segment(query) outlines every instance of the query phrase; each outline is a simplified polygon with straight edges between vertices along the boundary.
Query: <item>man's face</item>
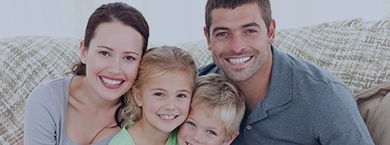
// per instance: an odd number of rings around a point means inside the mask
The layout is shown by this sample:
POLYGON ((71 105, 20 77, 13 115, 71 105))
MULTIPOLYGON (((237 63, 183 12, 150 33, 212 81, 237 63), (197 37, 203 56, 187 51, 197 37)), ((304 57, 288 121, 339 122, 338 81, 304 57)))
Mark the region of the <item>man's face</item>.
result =
POLYGON ((221 8, 213 10, 211 16, 211 24, 209 33, 205 32, 208 42, 209 47, 208 49, 212 51, 212 56, 214 61, 219 68, 221 68, 230 79, 236 82, 244 82, 249 80, 260 73, 265 69, 265 64, 270 63, 272 53, 270 47, 274 40, 274 29, 275 24, 273 20, 270 27, 270 32, 267 32, 267 28, 263 19, 260 13, 260 9, 256 2, 251 4, 247 4, 237 7, 234 9, 227 9, 221 8))

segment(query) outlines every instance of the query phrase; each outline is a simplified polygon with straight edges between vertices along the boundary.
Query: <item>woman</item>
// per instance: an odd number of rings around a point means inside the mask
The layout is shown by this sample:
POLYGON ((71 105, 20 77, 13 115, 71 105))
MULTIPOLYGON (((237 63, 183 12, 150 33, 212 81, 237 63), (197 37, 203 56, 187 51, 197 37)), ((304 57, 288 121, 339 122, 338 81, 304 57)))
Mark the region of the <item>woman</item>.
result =
POLYGON ((29 144, 94 144, 98 145, 103 144, 107 145, 114 135, 119 132, 123 124, 126 123, 127 118, 122 117, 121 112, 121 108, 125 105, 123 96, 132 86, 136 78, 141 58, 147 47, 149 32, 148 24, 142 14, 134 8, 123 3, 110 3, 100 6, 90 17, 85 32, 85 36, 84 40, 80 42, 80 50, 81 62, 74 66, 73 73, 75 75, 61 78, 39 84, 32 92, 27 100, 24 127, 24 143, 29 144))

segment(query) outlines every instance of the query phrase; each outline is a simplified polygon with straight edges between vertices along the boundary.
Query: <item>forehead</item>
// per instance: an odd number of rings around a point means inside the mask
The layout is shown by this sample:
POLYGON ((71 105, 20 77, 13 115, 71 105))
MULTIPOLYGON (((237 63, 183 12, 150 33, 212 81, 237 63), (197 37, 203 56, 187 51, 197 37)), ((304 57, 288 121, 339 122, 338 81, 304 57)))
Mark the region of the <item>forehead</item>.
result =
POLYGON ((260 9, 257 3, 254 3, 250 4, 245 4, 241 6, 237 7, 233 9, 227 8, 222 8, 214 9, 211 14, 211 29, 215 28, 216 27, 236 27, 251 23, 257 23, 260 25, 264 22, 260 12, 260 9))

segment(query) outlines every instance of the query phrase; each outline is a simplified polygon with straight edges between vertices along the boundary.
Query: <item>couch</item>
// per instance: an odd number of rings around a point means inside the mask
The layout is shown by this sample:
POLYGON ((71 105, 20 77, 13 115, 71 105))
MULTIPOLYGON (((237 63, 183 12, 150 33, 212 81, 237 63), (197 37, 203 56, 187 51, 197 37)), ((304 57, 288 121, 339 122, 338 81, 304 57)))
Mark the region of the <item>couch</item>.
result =
MULTIPOLYGON (((316 25, 298 28, 278 30, 276 36, 275 46, 291 54, 314 63, 332 72, 339 77, 351 90, 355 94, 368 89, 387 82, 390 80, 390 20, 386 19, 375 21, 365 21, 359 18, 340 21, 329 22, 316 25)), ((0 111, 0 145, 15 144, 23 138, 23 117, 25 101, 31 91, 38 83, 69 74, 72 64, 79 62, 79 39, 73 38, 56 38, 48 36, 20 36, 0 39, 0 111)), ((205 40, 199 40, 190 42, 182 43, 175 45, 191 52, 196 60, 197 66, 201 66, 212 61, 205 40)), ((157 46, 150 43, 149 47, 157 46)))

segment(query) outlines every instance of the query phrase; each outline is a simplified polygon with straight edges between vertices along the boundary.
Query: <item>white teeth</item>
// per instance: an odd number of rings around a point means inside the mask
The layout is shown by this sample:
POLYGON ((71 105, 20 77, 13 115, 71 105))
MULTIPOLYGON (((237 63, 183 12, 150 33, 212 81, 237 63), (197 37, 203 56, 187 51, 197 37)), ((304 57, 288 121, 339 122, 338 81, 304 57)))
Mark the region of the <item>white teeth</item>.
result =
POLYGON ((160 118, 170 120, 175 118, 175 115, 160 115, 159 114, 160 118))
POLYGON ((103 82, 109 85, 118 85, 122 82, 120 81, 113 80, 107 79, 102 77, 103 82))
POLYGON ((245 62, 249 60, 251 58, 249 57, 242 57, 244 58, 232 59, 228 59, 228 61, 234 64, 244 63, 245 62))

